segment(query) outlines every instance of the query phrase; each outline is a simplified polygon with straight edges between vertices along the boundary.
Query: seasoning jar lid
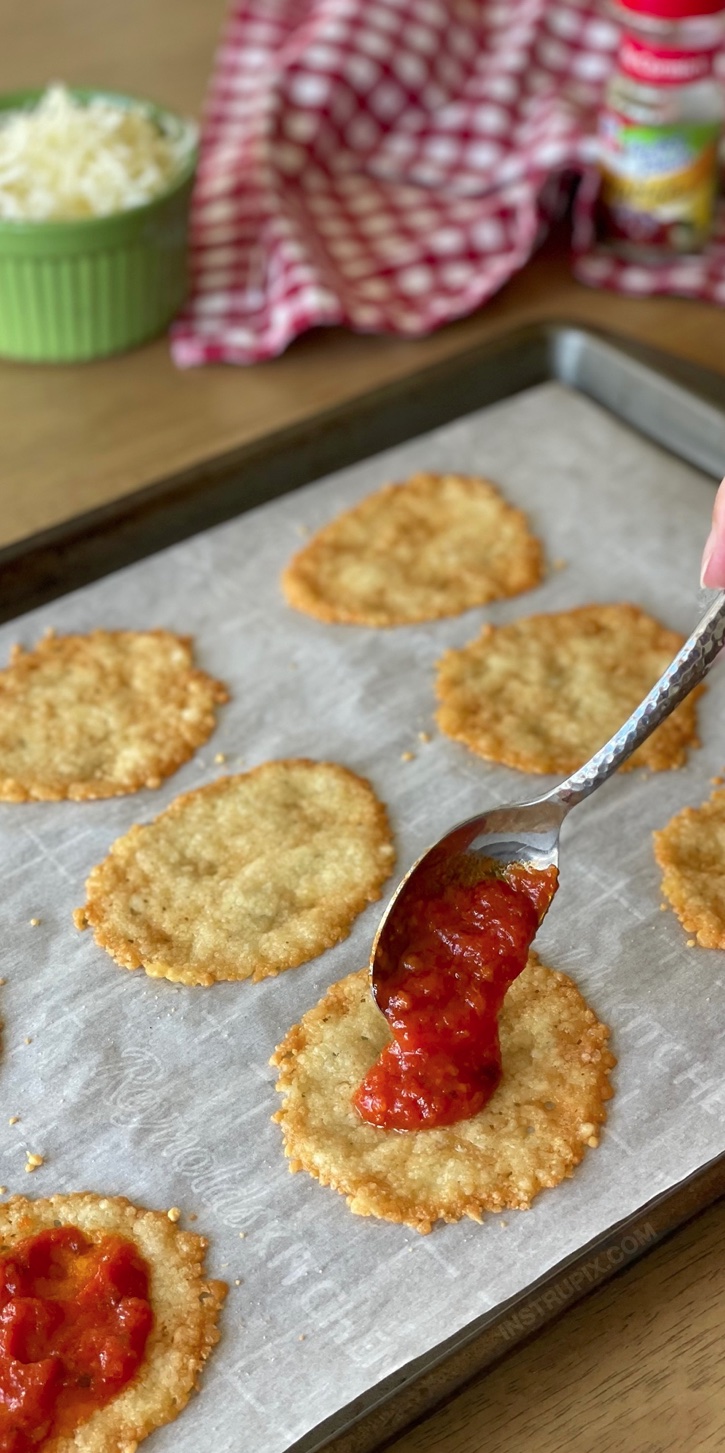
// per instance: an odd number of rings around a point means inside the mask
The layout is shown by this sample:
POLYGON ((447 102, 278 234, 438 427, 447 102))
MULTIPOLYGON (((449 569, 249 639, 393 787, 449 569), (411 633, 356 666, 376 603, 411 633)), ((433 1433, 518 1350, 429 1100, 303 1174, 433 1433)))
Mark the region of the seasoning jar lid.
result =
POLYGON ((725 0, 617 0, 619 8, 641 15, 675 21, 725 12, 725 0))

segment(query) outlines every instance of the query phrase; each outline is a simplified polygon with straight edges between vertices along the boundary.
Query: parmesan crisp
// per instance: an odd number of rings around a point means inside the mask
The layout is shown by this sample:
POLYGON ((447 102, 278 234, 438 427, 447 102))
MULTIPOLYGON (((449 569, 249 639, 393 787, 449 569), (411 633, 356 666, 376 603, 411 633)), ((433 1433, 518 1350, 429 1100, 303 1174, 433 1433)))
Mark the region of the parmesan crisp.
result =
POLYGON ((187 984, 208 985, 220 980, 261 979, 308 961, 346 936, 361 909, 376 899, 396 860, 386 812, 366 780, 338 765, 301 760, 272 760, 243 775, 227 777, 180 797, 149 825, 135 826, 113 844, 107 858, 92 870, 86 885, 87 903, 75 916, 77 927, 91 926, 96 941, 122 966, 187 984))
POLYGON ((326 525, 294 557, 281 577, 284 594, 293 607, 324 621, 388 627, 455 615, 489 601, 520 593, 538 584, 542 576, 541 548, 522 511, 509 505, 489 481, 455 474, 418 473, 404 483, 384 487, 326 525))
POLYGON ((205 1280, 203 1265, 207 1241, 198 1234, 180 1231, 164 1213, 140 1209, 121 1197, 108 1198, 88 1192, 32 1200, 16 1195, 0 1206, 0 1255, 7 1255, 19 1241, 58 1226, 75 1226, 92 1241, 112 1232, 133 1242, 150 1267, 150 1300, 154 1316, 143 1363, 134 1379, 110 1402, 95 1411, 69 1435, 43 1440, 43 1453, 131 1453, 145 1436, 177 1417, 198 1385, 202 1367, 218 1339, 217 1320, 227 1289, 225 1282, 205 1280))
POLYGON ((281 1124, 291 1171, 306 1170, 321 1183, 344 1194, 352 1212, 404 1223, 423 1233, 430 1231, 437 1220, 482 1219, 483 1212, 529 1208, 536 1194, 570 1176, 589 1146, 596 1146, 611 1090, 608 1073, 616 1061, 606 1047, 610 1031, 597 1020, 570 979, 543 966, 532 952, 526 968, 506 994, 500 1018, 503 1075, 497 1090, 480 1114, 447 1127, 406 1132, 381 1130, 364 1122, 351 1103, 352 1094, 391 1037, 385 1019, 372 1000, 367 969, 335 983, 322 1000, 291 1029, 270 1062, 281 1070, 277 1085, 284 1102, 274 1118, 281 1124))
POLYGON ((653 834, 655 859, 663 872, 662 889, 686 931, 695 934, 698 943, 705 948, 725 948, 725 791, 715 791, 707 802, 696 808, 686 807, 673 817, 665 828, 653 834))
MULTIPOLYGON (((652 687, 685 641, 632 604, 603 604, 524 618, 500 627, 485 625, 479 638, 462 649, 450 650, 439 660, 436 690, 441 705, 436 716, 442 731, 486 759, 528 772, 566 775, 584 764, 619 728, 652 687)), ((689 746, 698 746, 695 699, 705 687, 697 687, 620 768, 623 772, 639 765, 657 771, 683 766, 689 746)))
POLYGON ((14 646, 9 667, 0 672, 0 800, 13 801, 107 798, 132 793, 144 787, 156 788, 194 753, 215 729, 215 706, 229 699, 224 685, 193 666, 192 640, 161 629, 144 632, 97 630, 87 635, 45 636, 32 651, 14 646))

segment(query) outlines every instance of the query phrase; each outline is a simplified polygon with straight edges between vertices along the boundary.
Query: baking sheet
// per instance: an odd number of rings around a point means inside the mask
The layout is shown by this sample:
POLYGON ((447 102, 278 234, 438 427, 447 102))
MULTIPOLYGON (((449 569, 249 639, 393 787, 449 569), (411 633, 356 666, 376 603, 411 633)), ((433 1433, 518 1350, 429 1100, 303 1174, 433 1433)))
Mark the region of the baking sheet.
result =
POLYGON ((663 912, 649 833, 684 804, 701 802, 725 761, 725 671, 719 666, 699 707, 703 747, 679 773, 622 775, 574 813, 564 828, 561 889, 536 943, 546 962, 571 974, 600 1016, 611 1025, 620 1062, 608 1130, 571 1181, 539 1197, 530 1212, 439 1228, 430 1237, 349 1214, 342 1197, 300 1174, 291 1178, 282 1155, 269 1055, 288 1027, 338 978, 365 963, 383 904, 370 906, 343 944, 277 980, 193 990, 122 971, 69 920, 90 868, 134 821, 151 819, 181 791, 272 757, 302 755, 339 761, 369 777, 392 813, 401 872, 448 825, 484 807, 534 795, 550 781, 486 764, 436 732, 432 665, 445 648, 472 640, 483 623, 595 601, 631 599, 686 633, 700 613, 699 560, 712 506, 713 482, 640 438, 593 403, 550 382, 349 468, 96 583, 0 629, 0 660, 15 639, 31 645, 43 629, 164 626, 193 633, 201 665, 228 682, 233 696, 210 743, 157 792, 92 804, 0 806, 4 1041, 0 1179, 11 1191, 37 1195, 88 1188, 160 1207, 180 1205, 211 1240, 209 1267, 231 1283, 222 1334, 197 1397, 177 1422, 153 1435, 155 1453, 242 1449, 278 1453, 470 1322, 515 1295, 609 1227, 725 1149, 725 1025, 721 1008, 725 960, 718 952, 690 949, 674 915, 663 912), (487 473, 528 511, 553 568, 537 591, 451 620, 386 632, 322 625, 287 609, 278 590, 279 571, 308 531, 380 484, 420 468, 487 473), (46 1156, 32 1180, 24 1173, 26 1149, 46 1156))

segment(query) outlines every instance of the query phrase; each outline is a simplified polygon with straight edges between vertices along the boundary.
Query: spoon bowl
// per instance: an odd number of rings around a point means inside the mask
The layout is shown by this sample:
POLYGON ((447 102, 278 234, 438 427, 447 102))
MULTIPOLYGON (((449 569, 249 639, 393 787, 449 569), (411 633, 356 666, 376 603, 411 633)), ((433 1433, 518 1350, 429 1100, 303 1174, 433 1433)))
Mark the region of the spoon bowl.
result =
POLYGON ((456 884, 471 885, 496 874, 513 862, 539 871, 558 866, 560 827, 568 809, 553 795, 548 794, 528 802, 494 809, 460 823, 440 839, 416 861, 398 887, 387 909, 374 940, 371 959, 371 978, 373 994, 380 1007, 384 1007, 384 985, 394 971, 408 940, 408 905, 436 897, 447 887, 456 884))

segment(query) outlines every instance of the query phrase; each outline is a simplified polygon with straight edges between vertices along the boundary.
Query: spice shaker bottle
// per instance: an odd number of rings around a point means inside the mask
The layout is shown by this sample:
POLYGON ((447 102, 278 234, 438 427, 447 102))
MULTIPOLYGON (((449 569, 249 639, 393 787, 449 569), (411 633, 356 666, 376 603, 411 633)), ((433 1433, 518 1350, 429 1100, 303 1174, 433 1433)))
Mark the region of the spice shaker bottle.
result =
POLYGON ((599 237, 623 256, 638 262, 661 261, 674 254, 695 253, 703 249, 712 231, 718 183, 718 148, 725 110, 722 92, 715 74, 715 61, 722 42, 725 0, 615 0, 614 9, 623 26, 615 68, 599 120, 601 186, 598 207, 599 237))

